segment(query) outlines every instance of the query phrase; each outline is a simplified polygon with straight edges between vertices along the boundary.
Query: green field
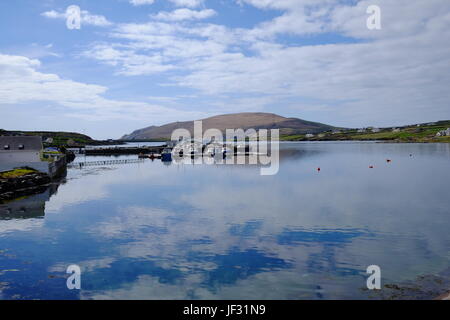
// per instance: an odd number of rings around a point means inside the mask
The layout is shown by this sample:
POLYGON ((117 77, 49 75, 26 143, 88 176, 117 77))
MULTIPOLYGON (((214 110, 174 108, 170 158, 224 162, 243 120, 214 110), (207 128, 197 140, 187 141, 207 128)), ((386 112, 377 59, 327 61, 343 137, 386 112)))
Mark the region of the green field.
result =
POLYGON ((450 143, 450 136, 437 137, 436 134, 440 131, 445 130, 450 127, 450 121, 441 121, 434 124, 428 124, 414 125, 402 127, 398 127, 399 132, 393 132, 392 128, 388 128, 380 129, 380 132, 373 133, 369 130, 359 134, 357 129, 342 129, 340 133, 325 132, 310 138, 306 138, 306 135, 287 135, 281 136, 280 140, 285 141, 376 141, 409 142, 437 142, 450 143))

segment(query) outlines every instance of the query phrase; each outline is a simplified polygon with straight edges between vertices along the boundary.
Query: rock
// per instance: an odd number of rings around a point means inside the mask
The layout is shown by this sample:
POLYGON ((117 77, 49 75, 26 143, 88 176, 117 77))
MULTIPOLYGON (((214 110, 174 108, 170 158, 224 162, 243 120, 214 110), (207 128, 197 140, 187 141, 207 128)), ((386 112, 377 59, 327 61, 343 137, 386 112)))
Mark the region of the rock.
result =
POLYGON ((51 181, 51 178, 47 174, 39 172, 27 174, 20 177, 7 179, 0 179, 0 200, 7 200, 16 198, 22 196, 43 192, 51 181))

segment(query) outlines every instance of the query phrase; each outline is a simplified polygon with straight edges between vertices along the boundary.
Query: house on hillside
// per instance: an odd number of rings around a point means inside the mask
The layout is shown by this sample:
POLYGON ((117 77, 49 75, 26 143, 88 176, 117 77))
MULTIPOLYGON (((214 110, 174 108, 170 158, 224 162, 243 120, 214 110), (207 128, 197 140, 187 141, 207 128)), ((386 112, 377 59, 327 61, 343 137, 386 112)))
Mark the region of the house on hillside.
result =
POLYGON ((44 142, 48 144, 53 144, 54 140, 52 137, 47 137, 49 138, 44 138, 44 142))
POLYGON ((450 136, 450 128, 446 128, 448 129, 440 131, 436 134, 437 137, 446 136, 450 136))

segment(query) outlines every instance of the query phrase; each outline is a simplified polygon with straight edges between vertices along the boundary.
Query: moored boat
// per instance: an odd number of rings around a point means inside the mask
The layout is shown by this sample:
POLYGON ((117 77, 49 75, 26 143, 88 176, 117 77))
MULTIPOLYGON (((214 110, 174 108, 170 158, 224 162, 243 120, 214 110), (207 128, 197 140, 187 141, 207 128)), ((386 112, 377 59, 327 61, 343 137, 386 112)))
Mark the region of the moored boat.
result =
POLYGON ((161 158, 163 162, 167 162, 172 161, 172 150, 168 148, 167 148, 163 150, 161 154, 161 158))

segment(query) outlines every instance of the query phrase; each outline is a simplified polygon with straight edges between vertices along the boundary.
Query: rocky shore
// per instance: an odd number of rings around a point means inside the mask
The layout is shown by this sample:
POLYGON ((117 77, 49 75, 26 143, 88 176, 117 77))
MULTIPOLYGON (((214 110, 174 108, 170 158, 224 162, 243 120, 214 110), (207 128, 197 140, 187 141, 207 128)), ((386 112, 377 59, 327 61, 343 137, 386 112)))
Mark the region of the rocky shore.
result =
POLYGON ((412 280, 406 281, 399 283, 389 283, 384 285, 381 290, 377 290, 369 294, 371 299, 394 300, 450 300, 450 291, 448 290, 450 287, 450 268, 436 274, 432 274, 422 275, 412 280))
POLYGON ((43 192, 50 185, 51 179, 47 174, 40 172, 35 171, 18 177, 8 178, 0 178, 0 201, 9 200, 24 196, 43 192))
POLYGON ((442 295, 437 298, 437 300, 450 300, 450 291, 448 292, 447 293, 442 295))

